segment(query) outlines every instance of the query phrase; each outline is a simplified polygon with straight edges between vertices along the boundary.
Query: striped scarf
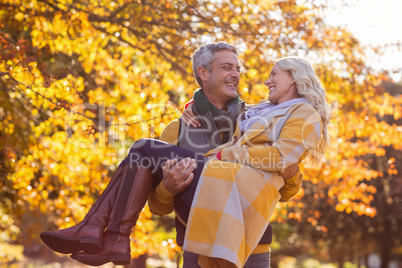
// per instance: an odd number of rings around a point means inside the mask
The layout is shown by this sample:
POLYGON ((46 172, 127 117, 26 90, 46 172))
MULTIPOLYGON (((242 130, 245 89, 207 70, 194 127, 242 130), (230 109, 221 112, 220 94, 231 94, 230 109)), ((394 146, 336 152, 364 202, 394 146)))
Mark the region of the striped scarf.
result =
POLYGON ((244 115, 244 119, 241 123, 240 125, 240 129, 242 133, 246 132, 255 122, 273 112, 277 110, 291 106, 295 104, 302 103, 309 103, 307 99, 303 98, 295 98, 297 99, 292 99, 284 102, 280 104, 273 104, 270 102, 266 102, 255 106, 247 110, 247 111, 244 115))
MULTIPOLYGON (((235 129, 236 123, 236 119, 240 113, 242 106, 245 103, 237 96, 229 101, 226 105, 227 111, 220 110, 212 104, 209 101, 200 88, 194 92, 193 98, 194 100, 194 108, 193 110, 203 125, 204 131, 198 135, 206 136, 212 143, 216 147, 224 143, 228 142, 233 133, 235 129), (218 133, 223 132, 222 139, 218 133), (214 122, 214 124, 210 123, 214 122)), ((198 144, 197 140, 192 140, 197 138, 193 135, 191 138, 193 143, 198 144)), ((209 148, 212 149, 213 147, 209 148)))

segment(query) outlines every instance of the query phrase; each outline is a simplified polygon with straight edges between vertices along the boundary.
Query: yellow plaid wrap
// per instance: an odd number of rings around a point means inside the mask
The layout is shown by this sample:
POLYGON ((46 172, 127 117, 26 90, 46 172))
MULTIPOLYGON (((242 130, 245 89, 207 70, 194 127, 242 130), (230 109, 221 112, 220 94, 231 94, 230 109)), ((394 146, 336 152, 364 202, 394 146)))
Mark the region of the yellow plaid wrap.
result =
POLYGON ((276 171, 284 170, 289 165, 300 162, 305 156, 307 151, 315 148, 321 135, 321 121, 319 115, 310 104, 301 103, 271 113, 269 117, 260 119, 248 130, 239 139, 236 133, 230 142, 210 151, 205 155, 210 156, 222 151, 222 161, 214 159, 209 160, 204 168, 199 181, 190 212, 186 232, 183 249, 200 255, 199 262, 202 267, 242 267, 245 263, 266 229, 273 211, 281 196, 279 190, 285 185, 283 180, 276 171))

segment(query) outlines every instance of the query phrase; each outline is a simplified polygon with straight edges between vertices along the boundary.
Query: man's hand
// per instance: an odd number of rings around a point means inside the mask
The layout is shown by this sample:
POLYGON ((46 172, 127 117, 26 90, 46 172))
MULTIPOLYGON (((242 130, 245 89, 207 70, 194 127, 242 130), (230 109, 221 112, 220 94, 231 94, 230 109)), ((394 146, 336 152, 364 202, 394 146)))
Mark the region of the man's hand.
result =
POLYGON ((182 159, 179 163, 175 157, 175 159, 167 160, 162 168, 163 174, 163 185, 167 191, 168 191, 172 194, 176 195, 186 189, 189 184, 190 184, 194 177, 193 171, 196 167, 196 160, 189 158, 182 159))
POLYGON ((181 116, 181 117, 185 124, 190 125, 196 128, 199 127, 201 127, 201 123, 200 122, 197 118, 192 111, 192 108, 193 104, 192 103, 187 106, 187 107, 183 112, 181 116))
POLYGON ((279 172, 279 173, 282 177, 283 179, 287 179, 295 175, 299 169, 298 165, 296 164, 292 164, 292 165, 286 168, 283 172, 279 172))

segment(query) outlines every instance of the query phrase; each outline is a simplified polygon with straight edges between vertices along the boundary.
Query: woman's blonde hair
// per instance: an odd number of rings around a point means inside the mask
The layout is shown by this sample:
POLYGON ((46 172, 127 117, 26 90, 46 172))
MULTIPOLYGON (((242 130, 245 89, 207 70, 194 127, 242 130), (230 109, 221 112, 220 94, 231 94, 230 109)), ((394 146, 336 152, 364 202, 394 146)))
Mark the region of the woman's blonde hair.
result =
POLYGON ((330 116, 330 109, 325 97, 325 91, 311 64, 307 61, 298 57, 285 57, 276 61, 276 63, 282 71, 288 71, 292 76, 293 79, 296 84, 298 94, 309 101, 309 103, 313 106, 320 116, 322 121, 322 130, 320 139, 315 149, 309 152, 310 154, 306 159, 308 164, 320 165, 325 160, 324 153, 329 142, 328 127, 330 116))

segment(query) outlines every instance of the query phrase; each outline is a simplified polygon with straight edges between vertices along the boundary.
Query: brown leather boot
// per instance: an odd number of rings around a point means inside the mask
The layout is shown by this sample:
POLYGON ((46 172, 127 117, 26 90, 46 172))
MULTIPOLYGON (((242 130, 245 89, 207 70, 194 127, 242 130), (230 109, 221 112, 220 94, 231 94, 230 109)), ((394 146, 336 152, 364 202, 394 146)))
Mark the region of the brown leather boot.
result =
POLYGON ((102 265, 108 262, 112 262, 117 265, 126 265, 131 263, 131 259, 130 236, 132 229, 135 225, 140 213, 145 205, 152 188, 153 180, 153 176, 149 169, 142 167, 133 167, 128 173, 132 179, 125 179, 118 197, 109 220, 108 226, 102 244, 102 248, 100 252, 95 254, 88 254, 80 252, 71 255, 71 258, 88 265, 97 266, 102 265))
POLYGON ((101 248, 103 235, 109 219, 110 214, 114 205, 117 193, 122 183, 124 177, 129 168, 128 163, 122 167, 118 168, 111 179, 106 188, 90 209, 83 220, 75 226, 66 229, 51 231, 46 231, 41 233, 40 236, 42 240, 48 247, 57 252, 67 254, 77 252, 83 250, 88 253, 94 253, 99 252, 101 248))

